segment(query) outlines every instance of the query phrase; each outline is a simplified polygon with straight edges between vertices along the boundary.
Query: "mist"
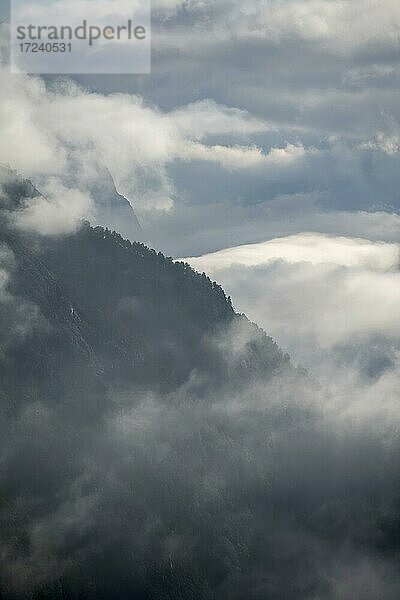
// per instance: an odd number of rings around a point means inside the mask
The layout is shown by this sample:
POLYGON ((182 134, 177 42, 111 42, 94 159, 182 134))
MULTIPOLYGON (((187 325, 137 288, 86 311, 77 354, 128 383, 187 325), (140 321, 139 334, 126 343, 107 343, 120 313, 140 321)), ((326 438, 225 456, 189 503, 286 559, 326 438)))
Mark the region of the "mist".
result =
MULTIPOLYGON (((153 0, 151 75, 106 75, 37 76, 9 73, 7 10, 0 9, 0 599, 11 600, 397 600, 400 596, 399 554, 400 524, 400 333, 399 64, 399 0, 357 0, 201 1, 153 0)), ((70 10, 84 11, 82 2, 74 2, 70 10)))

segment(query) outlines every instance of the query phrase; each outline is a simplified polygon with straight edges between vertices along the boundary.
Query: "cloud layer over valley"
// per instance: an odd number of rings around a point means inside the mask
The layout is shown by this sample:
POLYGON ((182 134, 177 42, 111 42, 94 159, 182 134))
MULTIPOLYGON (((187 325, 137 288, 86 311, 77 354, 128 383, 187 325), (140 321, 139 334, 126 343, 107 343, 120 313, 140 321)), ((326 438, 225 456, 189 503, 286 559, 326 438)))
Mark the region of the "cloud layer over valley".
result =
POLYGON ((364 239, 335 237, 318 234, 299 234, 262 243, 232 248, 188 260, 196 269, 203 270, 219 281, 233 298, 237 309, 245 312, 271 334, 287 350, 329 387, 337 388, 349 404, 359 386, 366 395, 364 408, 368 412, 368 405, 372 400, 375 410, 384 405, 386 390, 393 405, 397 396, 396 387, 399 375, 400 330, 399 325, 399 308, 400 296, 399 245, 394 243, 372 242, 364 239), (385 389, 389 381, 390 390, 385 389))

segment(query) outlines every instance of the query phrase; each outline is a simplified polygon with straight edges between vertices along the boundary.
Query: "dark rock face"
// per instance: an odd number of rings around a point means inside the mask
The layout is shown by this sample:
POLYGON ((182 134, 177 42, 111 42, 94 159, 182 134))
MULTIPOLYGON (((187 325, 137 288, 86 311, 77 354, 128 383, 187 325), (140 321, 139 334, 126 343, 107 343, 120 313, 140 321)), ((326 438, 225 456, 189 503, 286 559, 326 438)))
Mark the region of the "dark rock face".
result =
POLYGON ((100 173, 89 185, 89 191, 95 203, 95 213, 96 223, 103 226, 119 232, 123 236, 131 239, 143 241, 145 237, 137 217, 131 204, 126 197, 119 193, 117 190, 111 174, 105 166, 100 173))

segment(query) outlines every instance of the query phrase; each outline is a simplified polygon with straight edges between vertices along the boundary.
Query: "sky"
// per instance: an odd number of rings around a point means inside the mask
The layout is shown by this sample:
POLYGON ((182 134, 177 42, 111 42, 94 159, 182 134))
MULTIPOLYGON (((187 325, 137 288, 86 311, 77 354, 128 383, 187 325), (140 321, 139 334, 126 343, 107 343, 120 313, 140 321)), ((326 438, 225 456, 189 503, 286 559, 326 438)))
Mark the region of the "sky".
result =
POLYGON ((147 233, 149 243, 174 256, 190 256, 306 230, 338 234, 397 239, 399 199, 399 105, 398 100, 400 11, 396 0, 325 1, 277 0, 260 2, 208 1, 167 2, 153 2, 152 75, 96 75, 65 78, 27 79, 2 75, 2 138, 0 158, 31 177, 64 176, 74 152, 87 169, 93 168, 93 154, 101 155, 122 193, 131 200, 147 233), (21 152, 22 138, 27 149, 21 152))

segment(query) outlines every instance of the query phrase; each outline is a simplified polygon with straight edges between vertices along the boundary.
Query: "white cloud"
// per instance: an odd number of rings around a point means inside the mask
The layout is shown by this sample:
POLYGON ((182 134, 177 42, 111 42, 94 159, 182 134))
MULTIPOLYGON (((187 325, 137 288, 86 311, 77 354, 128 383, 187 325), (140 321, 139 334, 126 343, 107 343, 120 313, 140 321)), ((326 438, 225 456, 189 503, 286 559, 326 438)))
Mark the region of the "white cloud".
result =
POLYGON ((372 64, 362 67, 349 69, 343 78, 343 82, 352 85, 359 85, 367 82, 383 80, 382 79, 396 75, 396 68, 391 65, 372 64))
POLYGON ((339 237, 330 237, 317 234, 307 234, 275 239, 268 242, 238 247, 195 258, 186 259, 194 268, 206 272, 216 279, 234 299, 236 308, 243 311, 262 326, 282 345, 287 348, 304 362, 317 368, 326 351, 333 351, 340 345, 354 344, 354 354, 366 351, 369 342, 373 350, 372 338, 386 339, 389 346, 400 345, 400 292, 399 245, 339 237))
MULTIPOLYGON (((152 244, 173 255, 192 253, 299 231, 318 230, 355 235, 369 235, 368 223, 378 228, 372 237, 395 238, 398 217, 381 213, 382 231, 367 210, 396 212, 398 203, 397 185, 399 135, 396 120, 398 105, 393 89, 398 72, 390 57, 393 46, 392 32, 398 10, 397 2, 385 0, 383 7, 365 7, 365 0, 332 2, 295 0, 248 4, 230 0, 177 2, 162 0, 156 4, 154 75, 138 83, 128 83, 129 90, 139 89, 153 104, 132 93, 88 93, 66 80, 46 88, 39 79, 12 76, 1 72, 0 121, 0 162, 8 163, 39 184, 49 176, 69 174, 68 183, 85 190, 85 173, 96 176, 97 164, 107 164, 120 191, 132 201, 152 244), (280 215, 275 197, 318 196, 313 210, 287 218, 284 206, 280 215), (179 46, 179 52, 163 53, 159 30, 163 30, 170 46, 179 46), (343 57, 343 52, 358 52, 354 61, 343 57), (371 55, 360 58, 364 45, 371 55), (363 212, 345 215, 348 208, 363 212), (384 82, 387 87, 378 88, 375 81, 384 82)), ((110 89, 116 82, 98 78, 97 89, 110 89)))
MULTIPOLYGON (((292 41, 317 44, 321 52, 342 55, 357 52, 368 42, 394 49, 398 41, 398 31, 400 24, 400 10, 397 0, 385 0, 372 4, 367 0, 358 0, 350 2, 343 0, 279 0, 271 2, 245 3, 234 0, 223 0, 217 5, 210 0, 200 2, 190 1, 185 3, 185 13, 197 26, 186 38, 176 36, 172 37, 163 36, 162 41, 166 46, 175 44, 192 43, 192 48, 199 44, 216 43, 229 39, 234 39, 238 41, 254 39, 279 45, 292 41)), ((155 5, 158 14, 171 18, 178 15, 182 9, 183 3, 164 0, 158 0, 155 5)))
POLYGON ((217 163, 229 170, 237 170, 258 167, 264 163, 265 157, 261 149, 254 147, 253 148, 236 146, 230 147, 218 145, 208 146, 196 143, 197 144, 188 144, 188 151, 186 156, 190 160, 203 160, 217 163))
POLYGON ((93 209, 91 197, 77 189, 66 188, 55 179, 51 179, 43 189, 43 195, 27 200, 25 207, 12 215, 14 225, 19 229, 27 231, 32 231, 44 235, 56 235, 69 233, 75 230, 78 226, 82 218, 89 218, 92 214, 93 209))
POLYGON ((330 264, 347 267, 360 267, 373 270, 382 271, 392 270, 398 267, 400 260, 400 245, 381 242, 371 242, 367 240, 342 237, 332 237, 310 233, 273 239, 265 242, 229 248, 196 258, 187 259, 195 268, 216 274, 221 269, 226 269, 233 265, 240 265, 249 267, 263 265, 275 260, 282 260, 292 264, 304 262, 308 262, 313 265, 324 264, 330 264))
POLYGON ((374 138, 365 142, 360 145, 361 149, 368 150, 381 151, 388 155, 392 155, 398 153, 400 149, 400 136, 396 134, 388 135, 382 132, 378 132, 374 138))
POLYGON ((65 167, 66 152, 62 147, 55 132, 48 126, 46 115, 46 93, 44 83, 38 79, 26 79, 22 77, 14 76, 0 70, 0 85, 1 89, 0 100, 0 162, 8 164, 12 167, 30 175, 34 175, 45 172, 49 174, 60 173, 65 167))
POLYGON ((198 143, 190 143, 187 148, 186 159, 193 160, 193 159, 216 162, 225 169, 235 171, 235 170, 242 171, 249 169, 258 169, 270 167, 283 167, 303 157, 308 153, 316 152, 313 149, 307 150, 301 145, 286 144, 285 148, 272 148, 268 153, 264 153, 261 149, 255 146, 251 147, 247 146, 224 146, 220 145, 208 146, 198 143))
MULTIPOLYGON (((91 172, 91 178, 99 160, 109 168, 122 191, 133 197, 138 202, 148 200, 151 191, 155 197, 173 198, 173 184, 166 173, 166 166, 176 160, 212 160, 227 168, 243 168, 243 155, 253 163, 258 153, 253 146, 230 147, 200 145, 199 140, 211 135, 233 135, 241 137, 268 130, 267 124, 250 116, 247 112, 222 106, 210 101, 201 101, 168 113, 147 105, 139 96, 124 94, 103 95, 85 92, 71 82, 62 81, 49 92, 40 79, 22 76, 12 76, 2 71, 0 80, 3 87, 0 99, 0 126, 2 133, 0 144, 0 161, 17 169, 27 176, 65 175, 79 163, 79 175, 83 178, 85 172, 91 172)), ((157 206, 159 202, 150 200, 150 205, 157 206)))

